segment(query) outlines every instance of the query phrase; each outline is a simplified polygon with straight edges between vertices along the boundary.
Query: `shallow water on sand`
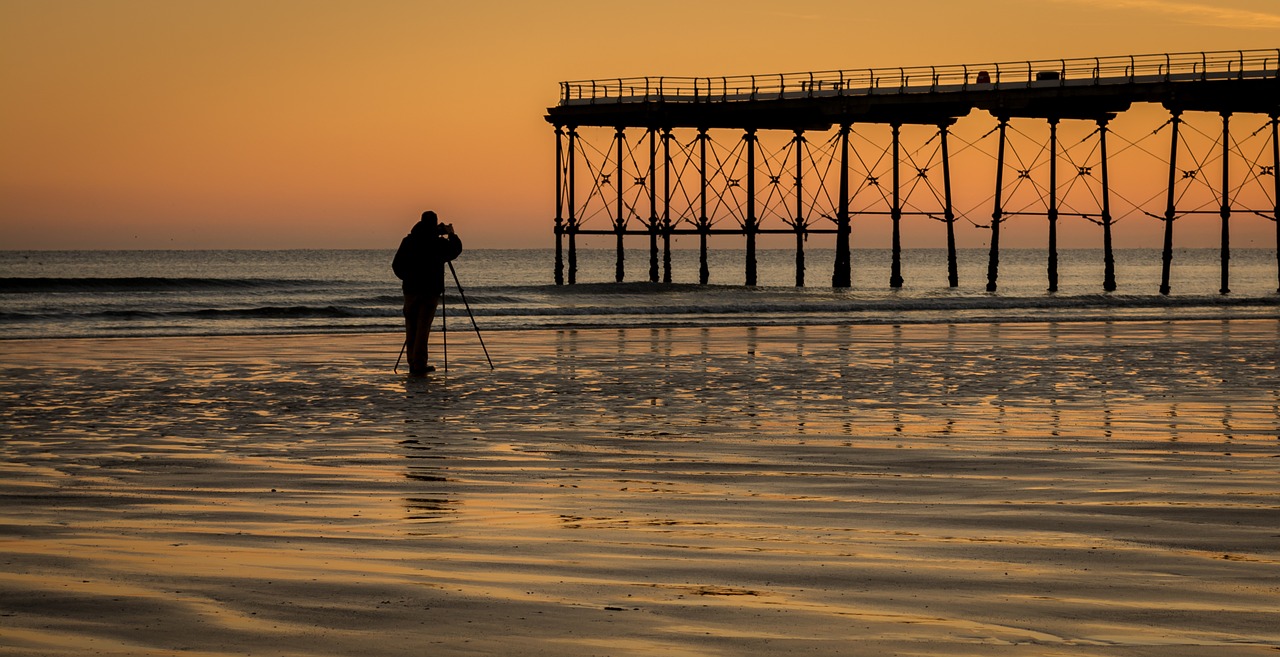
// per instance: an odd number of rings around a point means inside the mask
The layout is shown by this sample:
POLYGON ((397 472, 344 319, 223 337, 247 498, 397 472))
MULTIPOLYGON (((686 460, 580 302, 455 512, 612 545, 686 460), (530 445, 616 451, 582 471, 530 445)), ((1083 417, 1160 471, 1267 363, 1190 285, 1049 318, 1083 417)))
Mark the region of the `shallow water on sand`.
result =
POLYGON ((1271 654, 1280 644, 1280 529, 1280 322, 1268 321, 531 331, 505 334, 489 344, 497 370, 489 371, 478 344, 451 340, 449 370, 418 381, 391 374, 397 335, 0 342, 0 563, 0 654, 280 653, 285 654, 789 654, 793 653, 1034 654, 1271 654))

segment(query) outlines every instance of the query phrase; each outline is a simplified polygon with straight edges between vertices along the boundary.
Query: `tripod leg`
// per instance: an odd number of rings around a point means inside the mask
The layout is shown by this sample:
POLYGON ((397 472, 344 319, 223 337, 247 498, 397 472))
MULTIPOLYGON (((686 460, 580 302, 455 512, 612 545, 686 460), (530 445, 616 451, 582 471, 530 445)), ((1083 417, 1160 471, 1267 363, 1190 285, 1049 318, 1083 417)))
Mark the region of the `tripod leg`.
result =
POLYGON ((469 316, 472 324, 486 356, 487 361, 490 366, 491 370, 495 369, 484 342, 479 328, 477 324, 457 275, 456 270, 450 260, 448 264, 461 298, 469 316))
POLYGON ((448 372, 447 332, 447 307, 442 293, 440 302, 441 312, 443 347, 443 352, 444 372, 448 372))

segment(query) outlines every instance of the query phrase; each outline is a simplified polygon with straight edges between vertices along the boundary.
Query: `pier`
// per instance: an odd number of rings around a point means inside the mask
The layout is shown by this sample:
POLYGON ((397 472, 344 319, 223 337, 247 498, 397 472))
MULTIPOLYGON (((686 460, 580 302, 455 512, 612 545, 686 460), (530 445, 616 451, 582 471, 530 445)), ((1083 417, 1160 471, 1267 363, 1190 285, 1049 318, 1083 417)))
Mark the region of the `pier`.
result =
POLYGON ((556 137, 555 282, 576 284, 578 236, 613 236, 617 251, 616 281, 624 281, 626 237, 648 239, 650 282, 671 282, 671 237, 696 234, 700 239, 700 283, 709 282, 708 236, 735 235, 745 240, 745 283, 755 286, 757 236, 782 234, 795 236, 797 286, 806 285, 805 238, 817 234, 835 235, 832 287, 852 285, 851 248, 861 221, 888 220, 891 226, 892 262, 888 286, 901 288, 904 218, 932 218, 946 234, 949 286, 957 287, 956 230, 989 230, 986 290, 998 290, 1001 226, 1016 218, 1031 217, 1045 222, 1047 289, 1057 291, 1058 228, 1064 220, 1081 220, 1098 226, 1104 259, 1103 290, 1117 290, 1111 234, 1115 222, 1135 216, 1163 222, 1161 294, 1169 294, 1175 223, 1196 214, 1216 215, 1220 219, 1221 294, 1230 293, 1230 227, 1233 220, 1270 221, 1276 225, 1278 289, 1280 270, 1280 49, 1270 49, 718 77, 645 77, 561 82, 559 103, 546 111, 556 137), (956 155, 962 151, 992 160, 991 196, 976 208, 957 208, 953 186, 956 155), (1116 150, 1147 154, 1149 168, 1166 182, 1157 193, 1112 188, 1116 150), (1128 135, 1115 134, 1112 123, 1136 104, 1159 104, 1168 119, 1128 135), (978 109, 990 116, 989 126, 978 135, 956 135, 955 122, 978 109), (1127 199, 1127 209, 1116 212, 1116 198, 1127 199))

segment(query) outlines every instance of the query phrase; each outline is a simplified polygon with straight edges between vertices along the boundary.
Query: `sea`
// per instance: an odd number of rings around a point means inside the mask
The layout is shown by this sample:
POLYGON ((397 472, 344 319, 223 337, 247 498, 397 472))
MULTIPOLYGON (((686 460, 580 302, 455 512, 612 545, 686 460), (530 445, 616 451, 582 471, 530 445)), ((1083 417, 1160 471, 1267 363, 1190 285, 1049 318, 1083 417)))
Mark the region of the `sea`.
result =
MULTIPOLYGON (((1238 249, 1232 252, 1229 294, 1220 293, 1220 254, 1216 248, 1175 250, 1169 295, 1160 295, 1161 255, 1157 248, 1116 251, 1117 291, 1103 292, 1103 260, 1101 250, 1064 250, 1059 253, 1059 290, 1047 292, 1046 253, 1041 249, 1005 250, 1001 257, 997 292, 986 291, 987 253, 983 248, 959 251, 960 286, 948 287, 945 249, 914 249, 903 252, 903 287, 889 287, 890 251, 854 250, 852 288, 832 289, 830 252, 807 251, 804 287, 797 287, 795 253, 791 249, 759 250, 757 286, 745 286, 745 251, 725 249, 710 252, 710 283, 698 284, 698 251, 672 251, 673 283, 650 283, 648 250, 627 251, 625 282, 614 282, 616 253, 611 249, 579 249, 576 284, 555 285, 552 249, 468 250, 454 263, 443 305, 448 331, 744 325, 876 324, 1280 318, 1276 250, 1238 249)), ((0 339, 79 338, 377 332, 400 331, 402 295, 391 269, 392 250, 141 250, 137 251, 0 251, 0 339)))

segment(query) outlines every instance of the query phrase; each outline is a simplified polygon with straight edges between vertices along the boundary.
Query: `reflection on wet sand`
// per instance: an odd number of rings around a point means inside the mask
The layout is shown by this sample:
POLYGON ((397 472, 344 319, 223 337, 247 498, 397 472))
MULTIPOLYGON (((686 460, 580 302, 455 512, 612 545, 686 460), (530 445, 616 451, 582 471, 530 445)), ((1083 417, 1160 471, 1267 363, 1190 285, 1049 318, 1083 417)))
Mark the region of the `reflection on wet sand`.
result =
POLYGON ((853 645, 870 654, 989 654, 1028 643, 1033 651, 1240 655, 1280 646, 1275 508, 1280 508, 1280 323, 1258 322, 602 330, 501 334, 491 343, 496 372, 464 343, 450 345, 451 371, 409 381, 388 374, 396 336, 120 341, 109 348, 67 341, 0 346, 1 507, 0 654, 194 651, 215 656, 273 651, 313 655, 510 652, 512 645, 547 654, 843 654, 853 645))

